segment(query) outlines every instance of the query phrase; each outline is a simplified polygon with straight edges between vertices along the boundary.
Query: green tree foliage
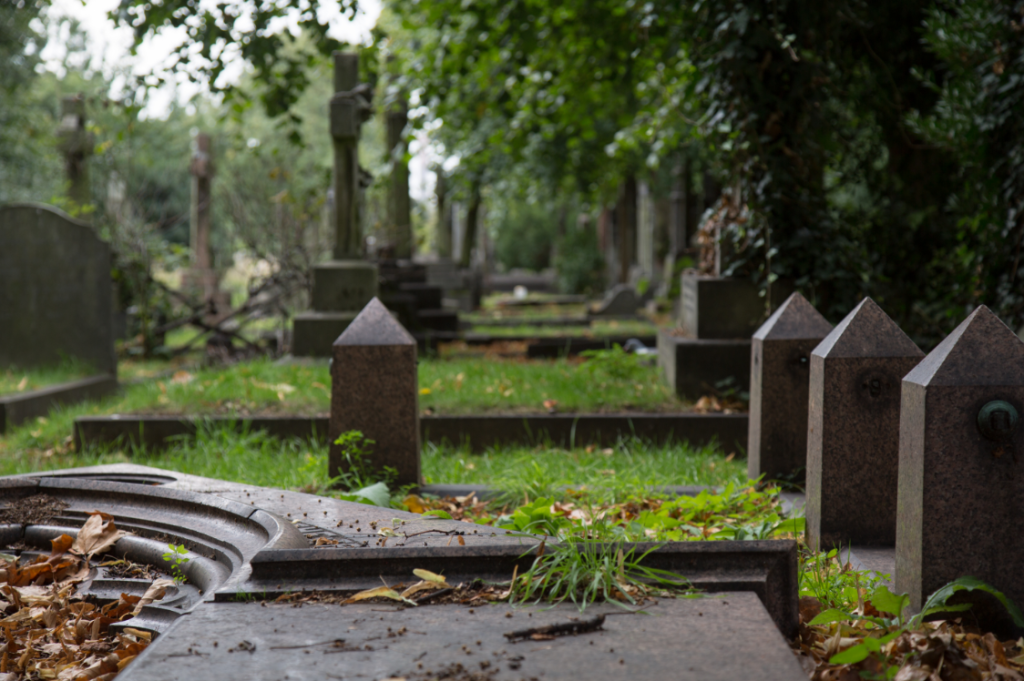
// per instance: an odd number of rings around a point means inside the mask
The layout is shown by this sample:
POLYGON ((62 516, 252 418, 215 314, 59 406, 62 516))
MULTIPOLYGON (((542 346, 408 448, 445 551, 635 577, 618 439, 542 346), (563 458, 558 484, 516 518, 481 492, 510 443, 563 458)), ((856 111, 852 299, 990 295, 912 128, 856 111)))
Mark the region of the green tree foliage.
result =
POLYGON ((1024 323, 1024 297, 1020 287, 1024 276, 1021 248, 1024 237, 1024 2, 967 0, 937 3, 927 14, 924 41, 942 64, 934 73, 919 69, 916 75, 939 96, 929 114, 914 110, 909 117, 909 126, 932 144, 954 155, 958 164, 957 182, 946 207, 956 219, 956 247, 943 265, 942 278, 951 284, 947 294, 951 303, 988 303, 1005 321, 1024 323))

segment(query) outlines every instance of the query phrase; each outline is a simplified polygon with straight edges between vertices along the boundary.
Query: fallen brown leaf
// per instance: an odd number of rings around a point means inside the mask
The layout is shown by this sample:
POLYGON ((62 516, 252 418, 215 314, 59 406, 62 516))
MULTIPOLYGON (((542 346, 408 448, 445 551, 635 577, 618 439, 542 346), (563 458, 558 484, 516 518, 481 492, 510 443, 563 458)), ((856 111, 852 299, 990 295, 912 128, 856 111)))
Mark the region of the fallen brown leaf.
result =
POLYGON ((90 557, 97 553, 101 553, 110 549, 122 537, 130 534, 117 529, 113 517, 108 514, 98 511, 94 511, 79 532, 71 548, 71 552, 90 557))

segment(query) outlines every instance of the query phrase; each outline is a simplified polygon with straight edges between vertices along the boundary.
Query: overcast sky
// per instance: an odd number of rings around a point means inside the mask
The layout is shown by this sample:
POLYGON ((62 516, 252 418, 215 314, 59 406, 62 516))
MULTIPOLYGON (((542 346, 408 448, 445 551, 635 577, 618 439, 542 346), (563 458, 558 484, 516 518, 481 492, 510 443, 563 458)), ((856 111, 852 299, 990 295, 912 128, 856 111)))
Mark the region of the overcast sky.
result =
MULTIPOLYGON (((109 75, 111 66, 131 63, 136 74, 158 70, 174 48, 182 41, 185 31, 167 31, 143 44, 134 58, 128 53, 133 41, 130 27, 116 27, 107 17, 107 13, 118 6, 118 0, 53 0, 50 15, 55 18, 65 16, 78 19, 89 36, 89 51, 96 64, 103 62, 107 67, 109 75)), ((327 0, 319 11, 319 19, 331 22, 329 34, 336 39, 351 43, 368 42, 370 31, 376 22, 381 10, 380 0, 360 0, 361 13, 352 21, 342 17, 338 3, 327 0)), ((62 60, 65 54, 64 43, 66 36, 52 35, 42 55, 49 69, 59 73, 62 60)), ((169 87, 153 94, 144 115, 159 117, 175 94, 169 87)), ((177 97, 184 102, 197 92, 197 85, 181 80, 178 85, 177 97)), ((233 71, 224 75, 229 81, 237 79, 243 72, 240 63, 233 71)))

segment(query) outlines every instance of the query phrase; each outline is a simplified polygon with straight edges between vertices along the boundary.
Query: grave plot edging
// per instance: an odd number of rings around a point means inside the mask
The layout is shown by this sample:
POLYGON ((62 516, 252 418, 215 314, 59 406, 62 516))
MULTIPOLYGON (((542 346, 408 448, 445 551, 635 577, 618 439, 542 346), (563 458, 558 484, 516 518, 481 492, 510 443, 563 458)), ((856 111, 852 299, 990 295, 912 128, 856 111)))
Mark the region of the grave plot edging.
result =
POLYGON ((103 374, 82 379, 44 387, 36 390, 10 395, 0 396, 0 435, 7 429, 41 416, 46 416, 54 406, 98 399, 114 394, 118 388, 116 375, 103 374))
MULTIPOLYGON (((479 453, 496 444, 531 445, 548 441, 560 446, 613 445, 622 437, 635 436, 661 443, 686 441, 697 447, 716 441, 727 450, 746 447, 748 414, 636 414, 453 415, 434 415, 420 417, 421 441, 459 445, 467 443, 472 452, 479 453)), ((170 438, 194 434, 200 423, 233 424, 240 429, 262 430, 272 437, 302 437, 326 443, 329 420, 325 417, 274 416, 241 418, 233 417, 196 418, 192 417, 148 415, 82 416, 75 421, 74 434, 76 450, 87 444, 119 443, 123 446, 145 446, 154 450, 166 447, 170 438)))

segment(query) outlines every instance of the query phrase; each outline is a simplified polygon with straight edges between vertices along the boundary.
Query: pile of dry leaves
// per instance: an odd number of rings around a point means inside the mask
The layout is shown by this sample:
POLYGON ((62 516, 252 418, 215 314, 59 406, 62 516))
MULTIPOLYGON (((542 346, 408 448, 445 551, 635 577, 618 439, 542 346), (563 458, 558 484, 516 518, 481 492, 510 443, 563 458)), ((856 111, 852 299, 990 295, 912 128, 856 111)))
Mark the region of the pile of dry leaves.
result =
POLYGON ((791 644, 812 681, 859 681, 864 678, 892 679, 898 681, 1024 681, 1024 639, 1013 642, 1000 642, 993 634, 973 631, 960 620, 923 622, 916 631, 904 631, 858 663, 832 664, 828 661, 835 655, 882 633, 862 620, 816 625, 806 625, 822 607, 814 598, 801 598, 801 630, 791 644))
POLYGON ((0 622, 4 637, 0 646, 0 679, 9 680, 28 677, 66 681, 110 680, 145 649, 151 639, 150 633, 128 628, 121 633, 110 632, 110 625, 133 616, 145 605, 161 598, 173 580, 156 580, 142 597, 123 594, 118 601, 101 606, 86 602, 75 596, 76 585, 90 575, 90 558, 107 550, 126 533, 117 529, 112 516, 97 511, 91 515, 75 539, 64 534, 52 540, 50 553, 23 565, 19 558, 0 554, 0 605, 3 617, 0 622))

